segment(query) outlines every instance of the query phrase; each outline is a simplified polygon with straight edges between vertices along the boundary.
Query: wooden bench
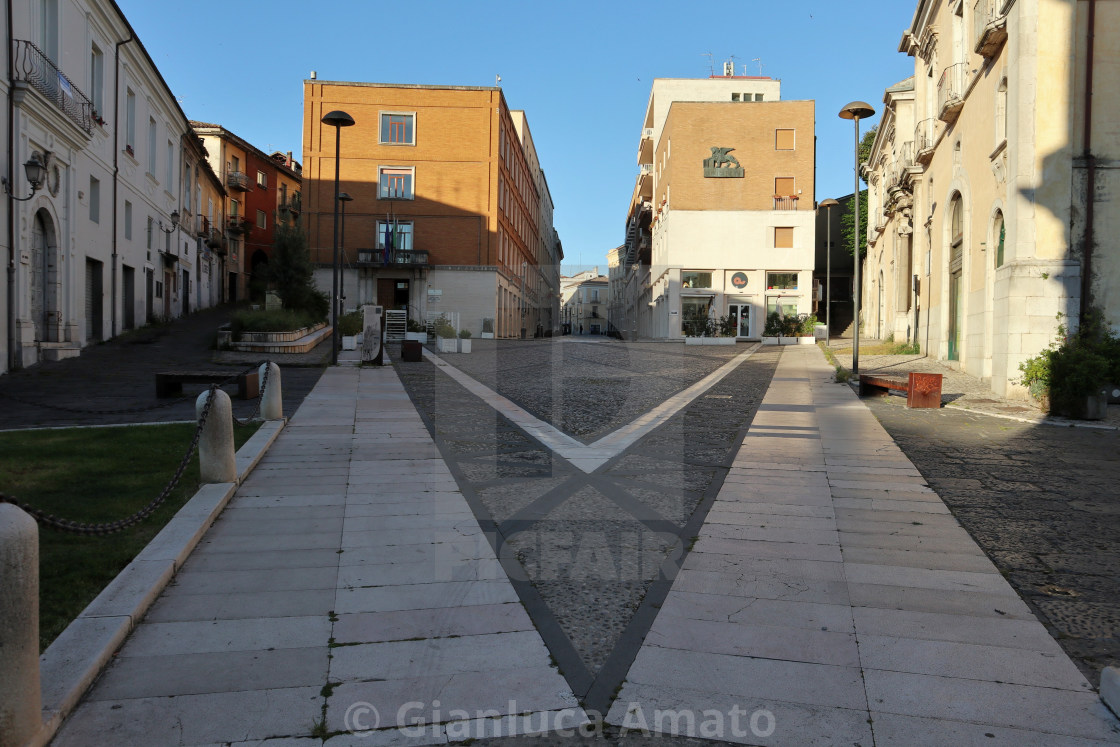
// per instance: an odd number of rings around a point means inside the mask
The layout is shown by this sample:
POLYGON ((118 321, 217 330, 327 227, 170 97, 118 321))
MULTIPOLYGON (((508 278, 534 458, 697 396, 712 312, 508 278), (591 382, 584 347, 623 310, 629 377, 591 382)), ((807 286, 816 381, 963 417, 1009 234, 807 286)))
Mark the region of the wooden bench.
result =
POLYGON ((942 374, 930 373, 911 373, 906 374, 890 375, 876 375, 860 374, 859 379, 859 393, 860 397, 872 394, 887 393, 891 390, 906 392, 908 408, 941 408, 942 374))
MULTIPOLYGON (((184 382, 200 383, 206 385, 223 381, 235 373, 228 371, 166 371, 156 373, 156 397, 163 397, 174 396, 182 394, 184 382)), ((251 371, 238 373, 235 380, 238 388, 238 396, 243 399, 253 399, 259 396, 259 376, 257 368, 251 371)))

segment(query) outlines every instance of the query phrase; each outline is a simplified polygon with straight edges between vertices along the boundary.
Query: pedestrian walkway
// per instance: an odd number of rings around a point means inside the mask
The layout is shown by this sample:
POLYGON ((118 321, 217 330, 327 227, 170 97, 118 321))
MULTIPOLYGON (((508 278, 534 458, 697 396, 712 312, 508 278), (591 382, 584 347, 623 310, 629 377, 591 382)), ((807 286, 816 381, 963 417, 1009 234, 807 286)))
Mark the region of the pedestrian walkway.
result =
POLYGON ((757 744, 1083 744, 1120 741, 1120 727, 1081 674, 850 389, 831 382, 831 370, 816 348, 786 348, 772 383, 695 544, 631 668, 607 723, 757 744))
POLYGON ((331 745, 382 744, 404 737, 415 744, 514 733, 531 728, 571 727, 586 720, 514 591, 392 368, 333 368, 325 374, 268 453, 83 702, 61 729, 54 745, 124 744, 189 745, 252 742, 272 737, 309 738, 353 731, 354 736, 331 739, 331 745), (430 724, 398 733, 392 727, 418 719, 430 724), (385 729, 366 740, 357 735, 376 728, 385 729))

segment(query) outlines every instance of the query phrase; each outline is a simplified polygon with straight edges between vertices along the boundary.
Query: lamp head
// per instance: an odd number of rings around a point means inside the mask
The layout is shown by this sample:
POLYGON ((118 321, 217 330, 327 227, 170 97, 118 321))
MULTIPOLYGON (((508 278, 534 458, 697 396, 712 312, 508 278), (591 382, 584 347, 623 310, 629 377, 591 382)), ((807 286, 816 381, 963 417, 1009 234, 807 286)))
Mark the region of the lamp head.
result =
POLYGON ((819 203, 818 206, 820 208, 830 208, 834 206, 839 206, 840 203, 836 200, 831 198, 827 198, 819 203))
POLYGON ((353 200, 354 198, 345 192, 340 192, 338 196, 338 200, 342 202, 348 202, 353 200))
POLYGON ((347 113, 340 110, 336 110, 330 112, 322 117, 321 122, 330 126, 339 127, 346 127, 355 125, 355 120, 347 113))
POLYGON ((176 210, 170 214, 171 225, 174 226, 178 225, 180 218, 180 213, 176 210))
POLYGON ((43 156, 36 150, 24 165, 25 173, 27 180, 32 186, 33 191, 38 190, 42 185, 45 179, 47 167, 43 156))
POLYGON ((838 115, 840 118, 849 120, 856 119, 865 119, 874 115, 875 111, 870 105, 865 102, 859 101, 853 101, 842 108, 838 115))

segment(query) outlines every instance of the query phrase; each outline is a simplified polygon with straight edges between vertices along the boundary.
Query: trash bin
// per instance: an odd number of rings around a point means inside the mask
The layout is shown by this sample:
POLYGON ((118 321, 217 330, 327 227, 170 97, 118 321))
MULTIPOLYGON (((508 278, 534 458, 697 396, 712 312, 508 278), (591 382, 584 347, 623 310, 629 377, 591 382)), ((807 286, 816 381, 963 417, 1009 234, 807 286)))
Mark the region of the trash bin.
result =
POLYGON ((422 359, 422 343, 412 340, 402 341, 401 352, 401 360, 407 362, 420 362, 422 359))

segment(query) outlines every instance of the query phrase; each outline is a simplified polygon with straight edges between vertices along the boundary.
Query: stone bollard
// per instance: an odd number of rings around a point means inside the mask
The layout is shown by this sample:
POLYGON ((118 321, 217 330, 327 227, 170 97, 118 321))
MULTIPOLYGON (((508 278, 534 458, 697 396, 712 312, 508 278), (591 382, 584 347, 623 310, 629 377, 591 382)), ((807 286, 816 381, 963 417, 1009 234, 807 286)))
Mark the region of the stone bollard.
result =
POLYGON ((22 747, 36 735, 42 725, 39 661, 38 544, 38 528, 34 519, 15 505, 0 502, 0 640, 0 747, 22 747))
POLYGON ((260 366, 258 375, 260 381, 265 382, 267 369, 267 382, 261 396, 260 417, 264 420, 275 420, 282 419, 283 415, 281 380, 281 373, 278 365, 267 361, 260 366))
MULTIPOLYGON (((213 390, 214 398, 200 436, 198 446, 200 465, 200 480, 203 484, 236 482, 237 476, 232 417, 232 405, 228 394, 219 389, 213 390)), ((211 390, 208 389, 200 394, 196 402, 196 413, 200 418, 211 390)))

